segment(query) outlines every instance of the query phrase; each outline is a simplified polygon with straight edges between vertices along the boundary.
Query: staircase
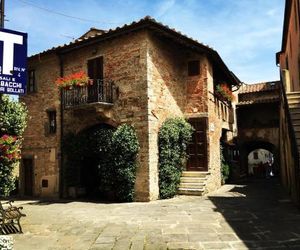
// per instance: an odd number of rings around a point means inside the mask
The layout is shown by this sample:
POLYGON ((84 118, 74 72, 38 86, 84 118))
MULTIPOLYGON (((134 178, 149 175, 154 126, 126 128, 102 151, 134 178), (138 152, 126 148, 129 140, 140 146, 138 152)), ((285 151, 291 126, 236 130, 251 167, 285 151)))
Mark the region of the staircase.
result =
POLYGON ((209 172, 199 172, 187 171, 183 171, 182 174, 178 191, 178 194, 183 195, 192 195, 201 196, 205 193, 205 189, 207 177, 209 174, 209 172))
POLYGON ((300 92, 290 92, 288 93, 287 94, 287 98, 290 112, 293 126, 295 133, 296 141, 297 139, 298 150, 300 153, 300 92))

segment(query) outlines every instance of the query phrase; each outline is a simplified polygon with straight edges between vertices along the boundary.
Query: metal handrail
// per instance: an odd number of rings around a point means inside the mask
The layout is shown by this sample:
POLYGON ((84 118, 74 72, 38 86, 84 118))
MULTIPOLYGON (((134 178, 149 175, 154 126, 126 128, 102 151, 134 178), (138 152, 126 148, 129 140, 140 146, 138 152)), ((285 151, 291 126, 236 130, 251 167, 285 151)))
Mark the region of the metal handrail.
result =
POLYGON ((96 79, 92 85, 84 86, 72 86, 71 88, 62 90, 62 95, 63 107, 66 108, 71 107, 78 106, 91 103, 107 103, 112 104, 115 98, 115 91, 116 89, 113 81, 105 79, 96 79))

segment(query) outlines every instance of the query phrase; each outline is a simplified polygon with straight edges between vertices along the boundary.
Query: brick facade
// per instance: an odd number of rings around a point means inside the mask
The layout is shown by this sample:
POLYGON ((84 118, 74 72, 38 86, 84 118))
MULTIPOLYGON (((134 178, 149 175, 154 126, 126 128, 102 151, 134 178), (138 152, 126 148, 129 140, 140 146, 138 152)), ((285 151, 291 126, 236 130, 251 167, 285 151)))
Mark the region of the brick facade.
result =
MULTIPOLYGON (((167 39, 150 30, 144 29, 89 45, 80 47, 58 55, 54 51, 30 58, 29 65, 36 70, 38 88, 36 93, 29 94, 20 100, 26 103, 29 109, 31 118, 25 133, 25 139, 23 147, 23 156, 34 158, 34 196, 58 196, 59 186, 63 184, 59 179, 60 173, 60 140, 61 128, 60 99, 59 92, 54 84, 55 79, 62 73, 66 75, 80 70, 87 71, 87 60, 101 56, 103 57, 104 79, 113 80, 119 90, 119 94, 111 107, 100 104, 91 105, 87 108, 66 108, 62 114, 63 134, 71 133, 77 133, 94 125, 104 123, 116 126, 125 123, 132 124, 136 129, 141 149, 138 158, 139 166, 135 185, 136 195, 136 200, 141 201, 157 200, 159 194, 158 185, 158 150, 157 141, 159 128, 166 118, 178 116, 191 117, 209 117, 208 144, 208 169, 210 173, 207 188, 209 192, 221 186, 220 173, 220 138, 222 134, 222 129, 229 127, 229 120, 221 115, 217 101, 212 94, 214 90, 213 63, 207 55, 192 50, 186 46, 167 39), (57 112, 57 132, 53 135, 45 135, 45 124, 47 120, 47 111, 54 108, 57 112), (188 77, 187 64, 191 60, 200 60, 200 74, 188 77), (41 186, 42 179, 49 179, 49 187, 45 191, 41 186)), ((21 190, 25 189, 21 184, 21 190)))

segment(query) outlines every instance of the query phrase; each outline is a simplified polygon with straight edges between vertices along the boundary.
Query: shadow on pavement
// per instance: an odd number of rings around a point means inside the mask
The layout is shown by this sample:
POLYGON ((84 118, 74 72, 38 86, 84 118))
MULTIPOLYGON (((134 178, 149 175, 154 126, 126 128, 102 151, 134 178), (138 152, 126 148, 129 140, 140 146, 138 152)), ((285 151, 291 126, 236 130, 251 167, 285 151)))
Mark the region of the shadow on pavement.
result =
POLYGON ((239 237, 243 241, 244 245, 251 249, 256 248, 279 249, 300 249, 300 213, 284 192, 279 183, 278 179, 263 179, 258 180, 251 180, 239 185, 235 185, 235 187, 226 193, 218 196, 218 194, 207 197, 215 204, 215 211, 222 214, 226 221, 239 237))

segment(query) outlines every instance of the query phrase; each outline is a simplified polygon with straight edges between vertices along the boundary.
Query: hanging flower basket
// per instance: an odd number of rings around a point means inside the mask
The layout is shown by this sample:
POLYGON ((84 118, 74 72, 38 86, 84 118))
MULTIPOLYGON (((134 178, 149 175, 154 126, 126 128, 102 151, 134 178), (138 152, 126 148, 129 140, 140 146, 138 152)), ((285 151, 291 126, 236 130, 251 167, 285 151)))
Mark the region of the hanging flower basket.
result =
POLYGON ((80 72, 74 73, 64 77, 59 77, 55 82, 56 85, 61 89, 71 89, 74 87, 81 87, 88 86, 93 84, 93 81, 87 76, 85 72, 81 71, 80 72))
POLYGON ((221 83, 223 84, 218 84, 216 87, 216 93, 218 97, 222 100, 227 101, 229 102, 234 101, 235 97, 230 89, 226 83, 221 83))

